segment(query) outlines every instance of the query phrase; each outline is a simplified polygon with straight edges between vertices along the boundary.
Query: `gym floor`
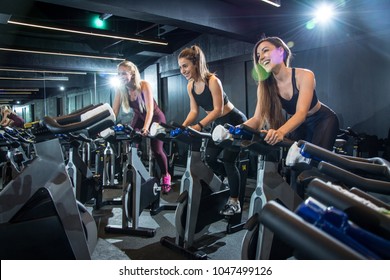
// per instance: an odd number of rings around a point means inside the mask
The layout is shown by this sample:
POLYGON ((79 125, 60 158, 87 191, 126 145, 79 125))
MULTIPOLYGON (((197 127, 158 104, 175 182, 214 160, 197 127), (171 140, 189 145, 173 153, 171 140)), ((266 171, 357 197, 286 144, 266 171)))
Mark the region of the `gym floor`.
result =
MULTIPOLYGON (((139 227, 156 228, 156 233, 154 237, 142 237, 119 234, 106 233, 104 228, 108 225, 121 226, 122 220, 122 212, 119 206, 105 206, 98 210, 91 211, 96 221, 98 228, 99 241, 93 254, 92 258, 96 260, 106 260, 110 259, 119 260, 125 259, 146 260, 179 260, 192 259, 190 257, 164 246, 160 243, 160 239, 166 236, 174 238, 175 234, 174 218, 175 212, 172 210, 163 210, 157 214, 152 216, 147 210, 143 211, 140 217, 139 227)), ((241 259, 241 244, 245 233, 245 229, 231 234, 226 233, 227 220, 221 220, 211 225, 202 237, 195 243, 196 247, 206 254, 208 259, 223 260, 237 260, 241 259)), ((184 169, 177 168, 175 171, 175 177, 171 180, 174 185, 172 190, 169 194, 161 196, 161 204, 174 204, 179 194, 181 175, 184 169)), ((250 195, 254 190, 255 181, 248 178, 248 183, 245 202, 243 208, 242 222, 247 220, 250 195)), ((106 190, 104 193, 104 199, 120 199, 122 190, 106 190)))

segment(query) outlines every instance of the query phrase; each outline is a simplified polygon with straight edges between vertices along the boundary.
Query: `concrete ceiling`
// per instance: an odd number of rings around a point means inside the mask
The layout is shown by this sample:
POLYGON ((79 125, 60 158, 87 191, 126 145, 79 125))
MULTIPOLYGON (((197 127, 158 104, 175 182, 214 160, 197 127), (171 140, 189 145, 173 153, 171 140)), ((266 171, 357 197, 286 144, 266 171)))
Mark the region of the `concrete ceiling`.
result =
MULTIPOLYGON (((22 49, 60 53, 82 54, 92 56, 100 56, 131 60, 139 66, 141 70, 152 64, 161 57, 173 53, 202 34, 212 34, 247 42, 254 43, 264 34, 287 37, 296 35, 296 29, 303 26, 311 16, 308 11, 321 1, 297 0, 281 0, 281 7, 277 8, 258 0, 109 0, 41 0, 37 1, 25 0, 0 0, 0 68, 13 69, 31 69, 34 73, 23 73, 23 76, 40 77, 44 74, 36 70, 54 71, 104 72, 113 70, 118 61, 114 60, 60 56, 60 55, 29 54, 10 51, 8 49, 22 49), (13 21, 23 22, 82 31, 88 33, 97 33, 167 42, 166 46, 112 38, 91 36, 22 26, 7 23, 8 18, 13 21), (104 21, 108 24, 106 29, 100 30, 92 27, 91 22, 92 18, 104 14, 113 15, 104 21)), ((375 12, 386 13, 390 0, 334 0, 333 3, 343 6, 345 26, 349 26, 348 33, 366 32, 364 21, 356 15, 364 15, 368 7, 376 6, 375 12)), ((15 87, 34 87, 34 81, 24 82, 0 79, 0 89, 15 87)), ((21 72, 1 70, 0 76, 17 77, 21 72)), ((388 22, 383 23, 378 21, 378 25, 383 24, 388 28, 388 22)), ((1 95, 0 99, 10 96, 1 95)), ((47 82, 47 87, 52 82, 47 82)), ((26 95, 26 99, 32 98, 26 95)))

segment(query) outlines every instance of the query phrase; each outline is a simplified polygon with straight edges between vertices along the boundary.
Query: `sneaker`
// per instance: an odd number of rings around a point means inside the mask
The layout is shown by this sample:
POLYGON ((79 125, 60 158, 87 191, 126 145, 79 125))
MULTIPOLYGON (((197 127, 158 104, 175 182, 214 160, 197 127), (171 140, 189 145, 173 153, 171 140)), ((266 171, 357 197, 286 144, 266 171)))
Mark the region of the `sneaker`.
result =
POLYGON ((212 133, 212 138, 214 142, 221 142, 225 140, 232 139, 232 135, 230 134, 228 129, 221 125, 217 125, 214 129, 212 133))
POLYGON ((297 142, 294 142, 294 143, 290 148, 286 157, 286 165, 289 166, 293 166, 301 162, 309 164, 310 162, 310 158, 306 158, 300 154, 300 149, 297 144, 297 142))
POLYGON ((171 177, 168 173, 168 175, 163 177, 162 180, 161 189, 163 194, 166 194, 170 192, 171 190, 171 177))
POLYGON ((226 205, 223 207, 225 208, 220 211, 221 216, 222 215, 227 216, 233 216, 233 215, 241 213, 241 211, 240 202, 238 201, 236 202, 228 201, 226 205))

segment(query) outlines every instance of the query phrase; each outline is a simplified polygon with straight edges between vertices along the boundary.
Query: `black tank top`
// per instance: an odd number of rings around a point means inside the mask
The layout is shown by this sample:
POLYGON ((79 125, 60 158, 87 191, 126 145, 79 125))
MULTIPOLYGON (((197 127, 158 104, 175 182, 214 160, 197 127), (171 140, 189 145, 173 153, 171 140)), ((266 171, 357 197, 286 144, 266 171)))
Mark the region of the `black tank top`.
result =
MULTIPOLYGON (((292 115, 296 113, 296 106, 298 101, 299 91, 297 88, 296 84, 295 73, 295 68, 292 68, 292 78, 293 94, 291 99, 287 100, 279 96, 283 109, 289 114, 292 115)), ((312 101, 310 107, 309 111, 310 110, 317 104, 318 100, 315 89, 314 90, 312 101)))
MULTIPOLYGON (((197 94, 195 91, 194 87, 194 83, 193 81, 192 90, 192 94, 194 98, 198 105, 198 106, 202 107, 205 111, 211 111, 214 109, 213 106, 213 102, 212 95, 207 83, 206 82, 204 90, 201 94, 197 94)), ((228 97, 224 91, 223 94, 224 105, 226 105, 229 101, 228 97)))

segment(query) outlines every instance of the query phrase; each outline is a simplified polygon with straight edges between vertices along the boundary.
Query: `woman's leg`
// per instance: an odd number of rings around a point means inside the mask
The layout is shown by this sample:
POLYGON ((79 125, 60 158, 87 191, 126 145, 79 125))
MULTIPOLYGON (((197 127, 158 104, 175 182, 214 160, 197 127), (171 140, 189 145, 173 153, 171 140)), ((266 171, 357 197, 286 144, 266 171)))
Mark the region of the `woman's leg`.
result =
POLYGON ((335 140, 339 131, 339 123, 338 119, 336 115, 331 115, 321 121, 317 126, 313 135, 312 143, 316 145, 332 151, 334 146, 335 140))
MULTIPOLYGON (((220 214, 225 215, 232 215, 237 214, 241 212, 241 208, 240 204, 239 197, 241 186, 241 181, 239 169, 237 166, 237 159, 239 155, 239 152, 227 149, 223 149, 223 163, 225 171, 227 175, 229 185, 230 195, 229 199, 226 204, 224 208, 220 212, 220 214)), ((228 123, 235 126, 239 125, 246 121, 246 116, 242 112, 235 108, 229 113, 217 121, 221 124, 228 123)))
POLYGON ((157 139, 152 139, 151 142, 151 149, 153 153, 155 159, 161 171, 162 176, 164 176, 168 174, 168 164, 167 157, 163 148, 163 142, 157 139))
POLYGON ((333 150, 334 143, 336 138, 339 131, 339 121, 337 116, 331 109, 326 106, 322 104, 322 105, 319 111, 309 118, 313 118, 310 123, 310 130, 312 130, 312 137, 310 141, 311 143, 329 150, 333 150))
MULTIPOLYGON (((160 169, 162 178, 162 185, 161 183, 163 193, 168 193, 171 189, 171 177, 168 171, 168 161, 167 156, 164 150, 163 145, 164 143, 161 141, 156 139, 152 139, 151 142, 151 148, 155 159, 160 169)), ((165 116, 161 110, 159 110, 153 117, 153 122, 162 123, 166 123, 166 119, 165 116)))

